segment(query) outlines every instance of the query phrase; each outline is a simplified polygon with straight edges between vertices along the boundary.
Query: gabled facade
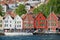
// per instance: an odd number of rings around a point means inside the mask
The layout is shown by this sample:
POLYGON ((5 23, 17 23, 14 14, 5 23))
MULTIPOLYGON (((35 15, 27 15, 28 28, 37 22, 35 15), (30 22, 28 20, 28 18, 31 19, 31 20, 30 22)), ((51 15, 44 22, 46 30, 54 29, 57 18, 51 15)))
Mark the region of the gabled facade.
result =
POLYGON ((3 17, 0 16, 0 30, 3 30, 3 17))
POLYGON ((56 32, 56 30, 58 27, 58 19, 54 12, 50 13, 50 14, 47 19, 47 26, 49 31, 56 32))
POLYGON ((17 15, 16 15, 14 19, 14 27, 17 29, 22 29, 23 24, 22 26, 22 24, 23 22, 21 17, 17 15))
POLYGON ((58 30, 60 33, 60 15, 57 15, 58 19, 58 30))
POLYGON ((39 13, 36 17, 34 21, 34 25, 35 29, 40 29, 38 30, 42 31, 47 29, 46 22, 46 17, 42 14, 44 13, 39 13))
POLYGON ((34 19, 32 14, 27 13, 27 14, 24 15, 23 18, 24 16, 23 21, 23 29, 29 29, 27 30, 32 29, 34 29, 34 19))
POLYGON ((11 16, 9 15, 7 15, 4 19, 3 21, 4 25, 3 23, 4 27, 4 30, 7 31, 13 29, 14 29, 14 22, 11 16))

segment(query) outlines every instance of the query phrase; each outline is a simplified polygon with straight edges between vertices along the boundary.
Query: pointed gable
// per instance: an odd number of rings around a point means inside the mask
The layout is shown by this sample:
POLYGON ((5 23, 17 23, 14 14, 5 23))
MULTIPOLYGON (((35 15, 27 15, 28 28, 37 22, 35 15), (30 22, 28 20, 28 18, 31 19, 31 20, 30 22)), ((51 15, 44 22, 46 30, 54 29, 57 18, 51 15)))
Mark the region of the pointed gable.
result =
POLYGON ((46 18, 41 11, 36 17, 34 21, 34 27, 37 29, 42 29, 40 28, 45 29, 46 29, 46 18))
POLYGON ((14 20, 18 20, 17 21, 19 20, 22 21, 22 18, 18 15, 16 15, 14 19, 14 20))
POLYGON ((40 13, 36 16, 36 19, 46 19, 46 18, 43 14, 42 12, 40 13))
POLYGON ((47 26, 50 32, 51 31, 56 32, 56 30, 58 27, 58 18, 53 11, 52 14, 51 12, 47 19, 47 26))
POLYGON ((13 20, 11 16, 9 15, 7 15, 4 20, 13 20))
POLYGON ((49 14, 48 19, 51 19, 58 20, 58 18, 53 11, 51 14, 50 12, 50 16, 49 14))
POLYGON ((16 15, 14 19, 14 25, 16 28, 17 29, 22 29, 22 18, 18 15, 16 15))
POLYGON ((23 22, 23 28, 26 29, 34 29, 34 19, 32 14, 28 13, 24 15, 23 22))
POLYGON ((33 15, 28 13, 23 16, 23 20, 34 20, 33 15))

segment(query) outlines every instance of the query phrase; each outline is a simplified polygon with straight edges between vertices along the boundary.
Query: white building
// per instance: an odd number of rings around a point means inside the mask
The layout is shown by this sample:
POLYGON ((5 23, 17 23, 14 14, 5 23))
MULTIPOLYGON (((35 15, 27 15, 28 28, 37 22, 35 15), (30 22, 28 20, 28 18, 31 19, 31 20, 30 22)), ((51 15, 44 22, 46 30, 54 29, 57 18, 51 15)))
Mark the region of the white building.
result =
POLYGON ((26 3, 30 4, 32 6, 36 6, 39 2, 40 4, 40 0, 28 0, 26 3))
POLYGON ((3 30, 3 17, 0 16, 0 30, 3 30))
POLYGON ((8 4, 9 8, 11 9, 15 9, 15 4, 8 4))
POLYGON ((7 8, 6 5, 2 5, 3 11, 4 12, 6 12, 7 8))
POLYGON ((14 29, 14 21, 11 17, 10 15, 7 15, 3 21, 4 29, 8 29, 9 30, 14 29))
POLYGON ((14 25, 16 29, 22 29, 22 18, 20 16, 16 15, 16 17, 14 19, 14 25))

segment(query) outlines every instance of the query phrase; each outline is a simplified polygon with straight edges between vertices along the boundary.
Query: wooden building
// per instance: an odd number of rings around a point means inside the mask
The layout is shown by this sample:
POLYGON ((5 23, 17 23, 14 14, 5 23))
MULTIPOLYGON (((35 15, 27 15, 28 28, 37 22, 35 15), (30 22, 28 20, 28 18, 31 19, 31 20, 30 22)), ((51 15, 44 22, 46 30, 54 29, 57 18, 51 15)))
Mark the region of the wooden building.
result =
POLYGON ((23 18, 23 30, 27 30, 27 32, 31 31, 31 33, 33 29, 34 31, 34 19, 32 14, 28 13, 24 15, 23 18))
POLYGON ((47 23, 48 31, 55 32, 56 32, 56 31, 58 27, 58 19, 54 12, 50 13, 50 14, 47 19, 47 23))
POLYGON ((46 22, 46 17, 42 14, 44 13, 39 13, 36 17, 34 21, 34 25, 35 29, 42 31, 47 29, 46 22))
POLYGON ((3 18, 4 17, 0 16, 0 30, 3 30, 3 18))

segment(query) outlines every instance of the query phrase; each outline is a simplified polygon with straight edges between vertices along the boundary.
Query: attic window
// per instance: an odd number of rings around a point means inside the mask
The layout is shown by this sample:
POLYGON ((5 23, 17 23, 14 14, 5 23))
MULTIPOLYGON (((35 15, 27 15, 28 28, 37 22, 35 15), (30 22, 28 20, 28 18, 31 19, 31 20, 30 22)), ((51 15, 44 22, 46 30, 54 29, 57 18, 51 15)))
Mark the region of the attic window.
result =
POLYGON ((40 18, 41 18, 41 17, 40 16, 40 18))

